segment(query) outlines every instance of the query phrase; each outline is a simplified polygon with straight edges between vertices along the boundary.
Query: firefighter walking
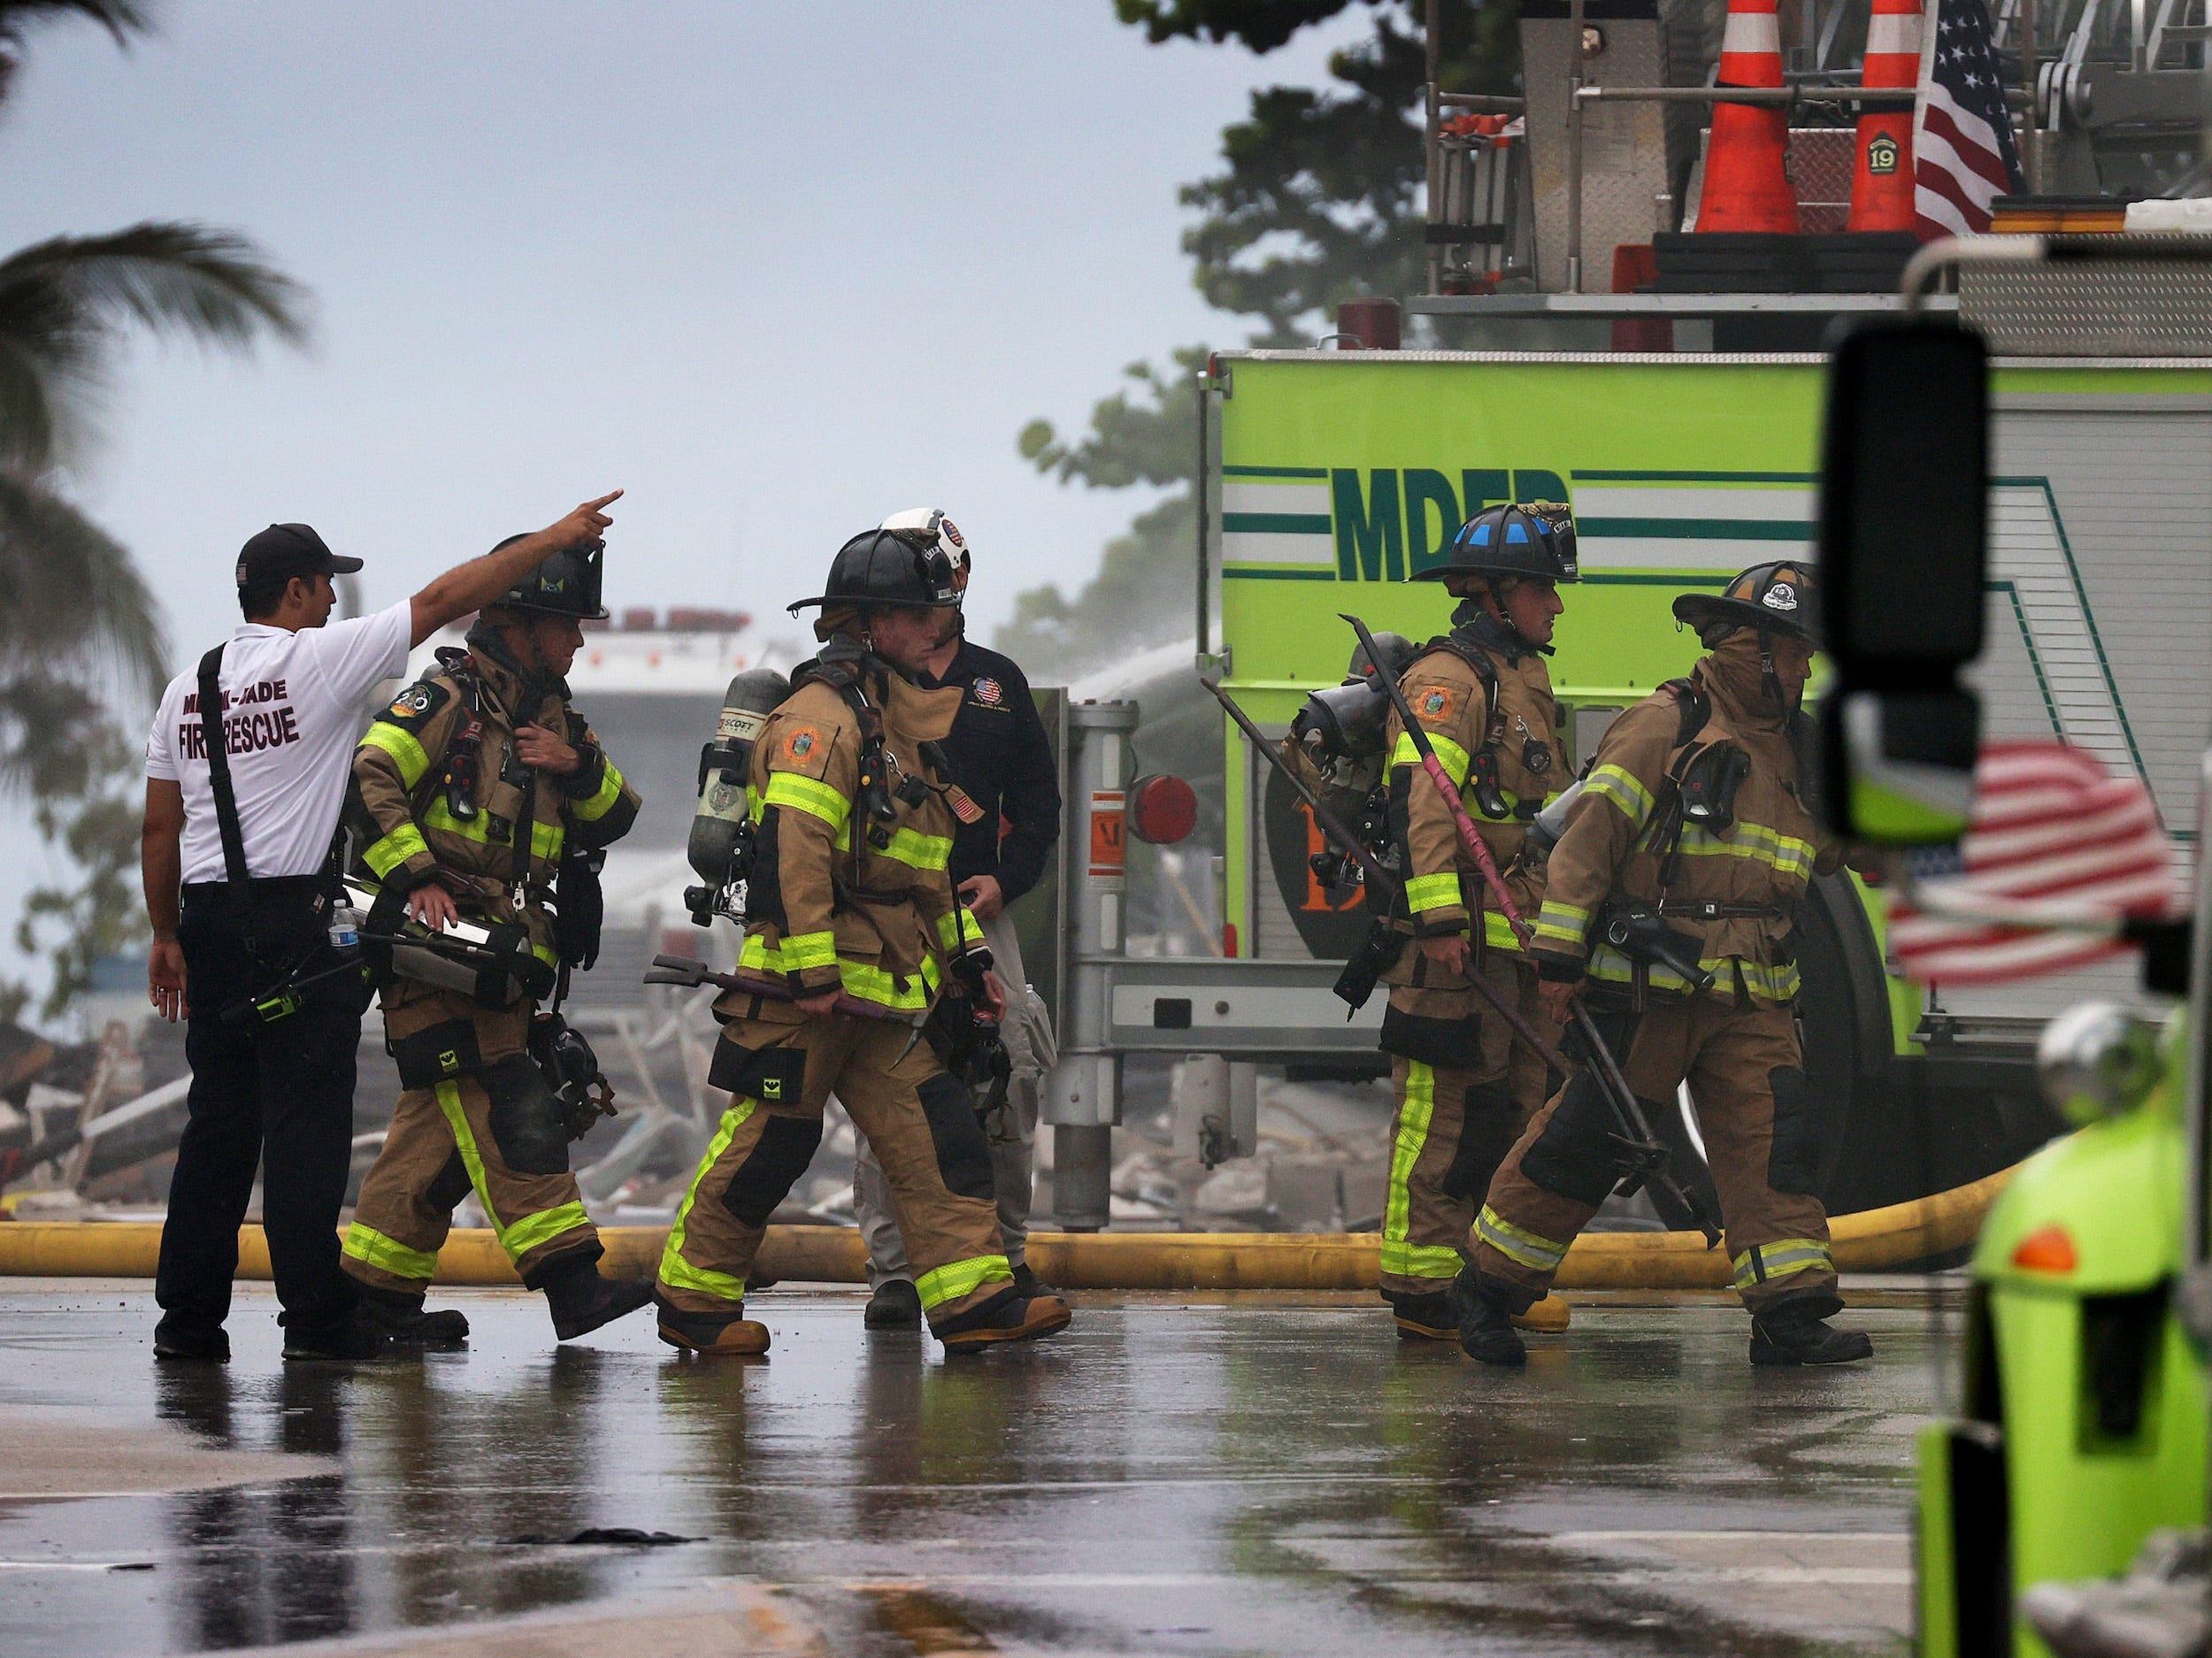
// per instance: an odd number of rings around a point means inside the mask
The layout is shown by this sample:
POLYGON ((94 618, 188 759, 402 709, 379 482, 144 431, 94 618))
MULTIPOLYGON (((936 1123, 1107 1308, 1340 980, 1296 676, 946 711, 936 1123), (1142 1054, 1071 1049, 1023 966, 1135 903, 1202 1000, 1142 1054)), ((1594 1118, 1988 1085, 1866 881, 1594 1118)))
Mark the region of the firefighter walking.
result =
MULTIPOLYGON (((1382 976, 1391 991, 1379 1045, 1391 1057, 1395 1109, 1381 1251, 1381 1290, 1403 1339, 1448 1341, 1458 1334, 1448 1287, 1461 1269, 1476 1206, 1502 1158, 1550 1089, 1548 1064, 1483 1004, 1470 976, 1478 974, 1548 1037, 1555 1027, 1527 960, 1394 712, 1387 729, 1389 822, 1407 879, 1395 926, 1414 942, 1382 976)), ((1439 580, 1459 601, 1451 631, 1418 652, 1401 679, 1405 697, 1525 914, 1541 895, 1542 871, 1519 863, 1528 824, 1564 779, 1564 751, 1545 658, 1563 605, 1557 586, 1578 580, 1572 523, 1564 507, 1491 507, 1460 527, 1440 565, 1413 579, 1439 580)), ((1555 1298, 1514 1309, 1532 1329, 1564 1328, 1566 1305, 1555 1298)))
MULTIPOLYGON (((1720 595, 1685 594, 1672 606, 1709 650, 1687 679, 1665 685, 1610 726, 1548 864, 1548 882, 1532 948, 1548 1005, 1563 1018, 1573 996, 1584 997, 1647 1114, 1659 1115, 1686 1079, 1693 1089, 1739 1292, 1752 1316, 1751 1362, 1777 1365, 1841 1363, 1871 1356, 1868 1338, 1825 1324, 1842 1306, 1816 1184, 1816 1145, 1793 1009, 1800 980, 1790 947, 1795 909, 1810 879, 1840 864, 1840 845, 1820 828, 1804 796, 1807 719, 1799 707, 1818 633, 1814 582, 1803 566, 1785 561, 1744 571, 1720 595)), ((1493 1365, 1525 1362, 1509 1317, 1546 1293, 1571 1242, 1616 1184, 1615 1121, 1594 1076, 1572 1078, 1523 1133, 1493 1181, 1474 1227, 1472 1260, 1452 1290, 1464 1348, 1493 1365)))
MULTIPOLYGON (((554 1032, 535 1005, 552 991, 563 962, 586 966, 596 952, 596 852, 629 831, 641 800, 568 701, 564 676, 582 642, 580 620, 601 618, 603 545, 557 553, 480 615, 463 650, 440 650, 437 669, 406 689, 370 726, 353 763, 363 848, 357 870, 379 889, 368 935, 388 939, 407 917, 427 932, 473 922, 509 947, 513 970, 454 964, 468 990, 386 968, 380 983, 387 1036, 404 1089, 342 1245, 343 1266, 364 1286, 365 1305, 412 1346, 457 1346, 467 1332, 460 1313, 421 1311, 455 1206, 472 1190, 526 1286, 545 1293, 558 1340, 570 1340, 646 1304, 648 1286, 603 1278, 596 1267, 603 1251, 569 1168, 569 1141, 584 1128, 550 1089, 536 1056, 554 1032)), ((429 958, 385 946, 370 956, 387 963, 429 958)))
POLYGON ((794 672, 792 695, 770 718, 753 748, 749 813, 753 841, 739 980, 716 1004, 723 1026, 709 1078, 733 1096, 673 1222, 658 1270, 659 1335, 672 1346, 703 1353, 749 1355, 768 1350, 768 1329, 743 1316, 747 1280, 770 1217, 809 1164, 821 1140, 823 1105, 834 1091, 879 1162, 925 1316, 949 1350, 1048 1335, 1070 1322, 1064 1301, 1020 1292, 1000 1240, 989 1148, 969 1086, 948 1071, 945 1055, 974 1060, 981 1013, 994 1019, 1004 1002, 977 923, 957 902, 948 870, 956 827, 981 812, 947 777, 942 748, 963 700, 959 687, 924 691, 914 678, 943 634, 942 613, 959 603, 953 564, 943 552, 879 528, 858 535, 836 555, 824 594, 789 607, 820 606, 821 656, 794 672))

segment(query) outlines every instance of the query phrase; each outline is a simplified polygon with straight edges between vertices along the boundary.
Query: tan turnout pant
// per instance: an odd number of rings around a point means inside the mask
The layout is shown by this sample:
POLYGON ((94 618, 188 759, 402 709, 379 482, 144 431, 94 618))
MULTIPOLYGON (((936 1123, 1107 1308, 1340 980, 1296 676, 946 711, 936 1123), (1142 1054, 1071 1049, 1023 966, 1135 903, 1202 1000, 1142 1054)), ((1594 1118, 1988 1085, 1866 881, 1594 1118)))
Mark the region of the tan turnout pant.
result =
MULTIPOLYGON (((1398 1046, 1430 1054, 1425 1061, 1393 1052, 1392 1084, 1396 1102, 1382 1238, 1380 1287, 1386 1296, 1440 1293, 1463 1265, 1467 1241, 1482 1195, 1517 1136, 1543 1103, 1551 1076, 1547 1063, 1473 989, 1398 987, 1392 989, 1393 1027, 1416 1033, 1398 1046), (1463 1032, 1455 1042, 1429 1023, 1449 1020, 1463 1032), (1435 1063, 1457 1055, 1460 1065, 1435 1063)), ((1534 1029, 1556 1043, 1556 1031, 1540 1008, 1534 972, 1514 953, 1494 948, 1481 952, 1481 975, 1534 1029)))
POLYGON ((526 1045, 534 1004, 526 999, 505 1009, 486 1009, 457 994, 401 979, 382 994, 386 1031, 407 1086, 400 1095, 382 1151, 364 1182, 353 1221, 342 1245, 342 1266, 357 1279, 378 1287, 419 1294, 430 1282, 456 1207, 472 1189, 526 1284, 552 1257, 581 1248, 599 1253, 598 1237, 568 1167, 567 1132, 526 1045))
POLYGON ((712 1079, 733 1095, 673 1223, 659 1270, 658 1293, 679 1312, 733 1315, 741 1309, 746 1282, 770 1216, 808 1166, 821 1139, 824 1101, 833 1090, 880 1162, 925 1310, 933 1325, 983 1303, 1011 1286, 1011 1270, 1000 1246, 988 1148, 968 1088, 945 1073, 930 1047, 906 1024, 839 1014, 806 1017, 788 1004, 761 1002, 757 1016, 726 1024, 718 1045, 712 1079))
MULTIPOLYGON (((1786 1299, 1814 1294, 1839 1306, 1824 1209, 1816 1196, 1817 1151, 1793 1015, 1788 1009, 1764 1009, 1737 1002, 1732 994, 1706 993, 1684 999, 1653 998, 1627 1043, 1622 1070, 1648 1116, 1672 1110, 1676 1091, 1686 1079, 1692 1088, 1739 1293, 1755 1313, 1786 1299)), ((1617 1177, 1606 1145, 1616 1122, 1592 1076, 1584 1071, 1570 1081, 1529 1125, 1492 1182, 1473 1231, 1473 1261, 1485 1278, 1509 1287, 1509 1301, 1543 1295, 1571 1244, 1609 1193, 1617 1177)))

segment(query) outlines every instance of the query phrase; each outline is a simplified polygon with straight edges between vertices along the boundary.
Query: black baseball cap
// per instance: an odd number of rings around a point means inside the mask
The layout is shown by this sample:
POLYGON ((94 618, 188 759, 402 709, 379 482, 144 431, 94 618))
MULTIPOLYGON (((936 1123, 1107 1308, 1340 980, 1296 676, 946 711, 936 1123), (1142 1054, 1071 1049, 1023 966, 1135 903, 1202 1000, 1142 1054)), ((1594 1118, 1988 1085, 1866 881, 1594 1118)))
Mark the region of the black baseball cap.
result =
POLYGON ((365 566, 361 558, 334 555, 314 529, 303 523, 273 524, 247 540, 240 552, 235 569, 236 586, 242 590, 267 582, 321 574, 331 575, 357 572, 365 566))

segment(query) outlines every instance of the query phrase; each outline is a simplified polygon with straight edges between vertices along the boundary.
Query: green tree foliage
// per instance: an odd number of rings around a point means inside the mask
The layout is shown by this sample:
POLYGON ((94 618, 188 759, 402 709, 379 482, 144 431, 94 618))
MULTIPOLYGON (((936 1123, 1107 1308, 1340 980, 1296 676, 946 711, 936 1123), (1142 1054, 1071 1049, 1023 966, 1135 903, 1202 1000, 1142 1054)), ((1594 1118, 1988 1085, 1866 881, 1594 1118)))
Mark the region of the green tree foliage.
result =
MULTIPOLYGON (((1114 0, 1118 15, 1157 43, 1181 39, 1240 46, 1260 55, 1284 45, 1300 30, 1362 9, 1371 14, 1372 35, 1331 54, 1329 88, 1275 86, 1254 90, 1247 117, 1224 129, 1221 172, 1182 188, 1179 198, 1198 215, 1183 237, 1197 286, 1214 307, 1250 320, 1255 346, 1302 347, 1332 329, 1335 306, 1351 297, 1414 293, 1424 280, 1422 95, 1425 74, 1425 0, 1114 0)), ((1040 419, 1019 434, 1019 451, 1042 472, 1088 487, 1179 485, 1107 547, 1099 575, 1072 600, 1050 585, 1018 595, 1015 619, 994 636, 1010 655, 1082 669, 1191 626, 1195 427, 1192 379, 1205 357, 1195 349, 1177 353, 1171 372, 1139 365, 1126 372, 1133 386, 1096 404, 1088 433, 1071 446, 1040 419)), ((1440 81, 1446 90, 1508 94, 1518 89, 1517 7, 1509 0, 1440 0, 1440 81)))
MULTIPOLYGON (((127 551, 67 498, 68 476, 98 445, 98 408, 126 336, 139 330, 233 349, 304 339, 304 293, 241 234, 203 226, 157 220, 103 235, 54 237, 0 259, 0 798, 28 799, 41 833, 86 875, 82 889, 44 888, 31 898, 18 933, 24 948, 50 946, 56 966, 50 1017, 80 994, 91 958, 130 941, 142 925, 128 876, 136 858, 134 750, 111 714, 136 724, 165 675, 166 646, 157 608, 127 551)), ((13 84, 27 30, 70 16, 100 25, 123 47, 152 25, 148 0, 0 0, 0 102, 13 84)))

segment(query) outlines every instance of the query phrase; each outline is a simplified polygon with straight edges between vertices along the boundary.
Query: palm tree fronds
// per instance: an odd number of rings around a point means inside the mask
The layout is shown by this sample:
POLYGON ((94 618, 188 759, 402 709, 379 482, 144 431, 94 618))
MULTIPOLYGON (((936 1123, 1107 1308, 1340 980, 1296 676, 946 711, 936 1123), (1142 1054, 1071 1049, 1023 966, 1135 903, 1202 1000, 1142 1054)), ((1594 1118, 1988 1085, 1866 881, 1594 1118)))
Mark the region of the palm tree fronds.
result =
POLYGON ((142 699, 160 687, 166 675, 167 644, 157 604, 124 548, 74 507, 35 480, 0 466, 0 681, 35 676, 65 677, 73 670, 103 679, 128 699, 142 699))

